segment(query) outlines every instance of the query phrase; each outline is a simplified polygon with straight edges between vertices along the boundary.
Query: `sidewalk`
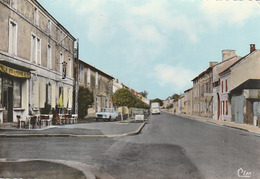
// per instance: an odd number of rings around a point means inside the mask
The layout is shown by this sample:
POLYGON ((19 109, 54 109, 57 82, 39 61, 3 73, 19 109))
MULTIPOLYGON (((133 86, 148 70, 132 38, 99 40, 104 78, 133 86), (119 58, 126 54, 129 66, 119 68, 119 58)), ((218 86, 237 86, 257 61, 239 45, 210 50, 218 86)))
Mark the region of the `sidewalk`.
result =
POLYGON ((39 129, 26 129, 22 128, 22 129, 17 128, 16 123, 8 123, 0 124, 0 137, 99 137, 106 138, 126 136, 139 134, 145 124, 145 121, 126 120, 123 122, 119 121, 115 122, 102 122, 82 123, 74 124, 56 125, 43 127, 39 129))
POLYGON ((260 129, 259 127, 247 124, 239 124, 232 122, 222 121, 218 120, 214 120, 210 118, 198 116, 182 114, 179 115, 182 116, 183 116, 195 119, 202 121, 213 123, 219 125, 225 126, 238 129, 246 131, 260 135, 260 129))

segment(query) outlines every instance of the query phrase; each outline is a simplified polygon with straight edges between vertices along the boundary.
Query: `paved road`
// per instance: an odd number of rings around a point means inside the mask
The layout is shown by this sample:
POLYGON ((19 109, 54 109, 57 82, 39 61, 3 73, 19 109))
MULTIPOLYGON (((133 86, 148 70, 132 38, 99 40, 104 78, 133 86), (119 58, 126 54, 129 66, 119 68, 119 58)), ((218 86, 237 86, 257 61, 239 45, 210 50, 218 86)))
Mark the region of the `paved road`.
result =
POLYGON ((251 172, 252 178, 260 178, 260 137, 246 132, 224 127, 214 125, 185 118, 165 113, 152 116, 140 135, 108 139, 98 138, 91 138, 55 137, 47 138, 43 137, 37 138, 0 138, 0 158, 17 159, 48 159, 67 160, 81 162, 92 166, 93 172, 102 178, 131 178, 157 178, 238 178, 237 170, 241 168, 249 173, 251 172))

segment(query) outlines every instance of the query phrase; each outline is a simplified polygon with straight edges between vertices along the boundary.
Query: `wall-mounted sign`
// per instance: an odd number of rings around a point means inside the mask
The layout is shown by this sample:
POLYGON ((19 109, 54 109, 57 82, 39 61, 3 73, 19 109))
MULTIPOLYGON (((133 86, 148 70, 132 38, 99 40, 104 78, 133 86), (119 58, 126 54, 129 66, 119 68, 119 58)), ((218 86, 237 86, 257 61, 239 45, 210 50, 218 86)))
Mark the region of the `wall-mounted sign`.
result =
POLYGON ((0 71, 2 72, 10 75, 13 76, 20 78, 29 78, 31 77, 29 72, 27 72, 16 69, 6 66, 2 64, 0 64, 0 71))

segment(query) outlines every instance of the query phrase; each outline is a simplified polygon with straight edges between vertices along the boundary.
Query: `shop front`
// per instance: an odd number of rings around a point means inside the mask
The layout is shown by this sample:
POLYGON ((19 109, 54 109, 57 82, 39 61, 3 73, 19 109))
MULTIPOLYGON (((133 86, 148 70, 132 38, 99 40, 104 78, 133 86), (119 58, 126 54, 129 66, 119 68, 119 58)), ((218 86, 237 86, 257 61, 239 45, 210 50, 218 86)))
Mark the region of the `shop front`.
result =
POLYGON ((27 108, 26 101, 28 93, 27 87, 29 82, 30 76, 30 69, 24 67, 9 63, 7 64, 1 62, 0 65, 0 123, 7 122, 16 122, 17 120, 16 115, 22 115, 25 111, 27 108))

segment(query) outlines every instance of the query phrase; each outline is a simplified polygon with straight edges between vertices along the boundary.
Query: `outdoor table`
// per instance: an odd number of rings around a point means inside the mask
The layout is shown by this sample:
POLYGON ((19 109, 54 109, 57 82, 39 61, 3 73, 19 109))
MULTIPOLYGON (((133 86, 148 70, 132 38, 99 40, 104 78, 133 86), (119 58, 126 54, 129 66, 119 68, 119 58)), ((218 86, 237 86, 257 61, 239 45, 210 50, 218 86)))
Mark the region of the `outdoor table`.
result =
POLYGON ((71 115, 69 114, 64 114, 65 122, 67 123, 71 123, 71 115))
POLYGON ((48 122, 49 116, 48 114, 41 114, 40 116, 41 122, 42 127, 44 122, 45 122, 46 127, 48 122))
POLYGON ((65 124, 66 123, 65 114, 59 114, 60 124, 65 124))

